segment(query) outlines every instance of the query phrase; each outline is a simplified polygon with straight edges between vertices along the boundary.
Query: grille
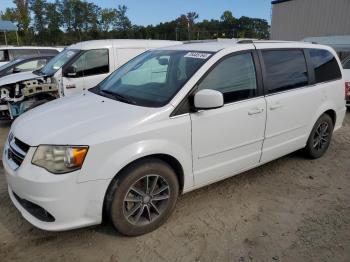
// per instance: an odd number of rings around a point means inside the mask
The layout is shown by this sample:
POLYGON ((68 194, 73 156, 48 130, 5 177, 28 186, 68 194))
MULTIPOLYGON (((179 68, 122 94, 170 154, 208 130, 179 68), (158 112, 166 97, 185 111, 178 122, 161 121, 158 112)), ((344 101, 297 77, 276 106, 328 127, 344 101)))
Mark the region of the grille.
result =
POLYGON ((12 160, 18 167, 21 165, 30 147, 29 145, 28 145, 16 138, 12 138, 10 142, 9 140, 9 146, 7 154, 8 155, 8 159, 12 160))

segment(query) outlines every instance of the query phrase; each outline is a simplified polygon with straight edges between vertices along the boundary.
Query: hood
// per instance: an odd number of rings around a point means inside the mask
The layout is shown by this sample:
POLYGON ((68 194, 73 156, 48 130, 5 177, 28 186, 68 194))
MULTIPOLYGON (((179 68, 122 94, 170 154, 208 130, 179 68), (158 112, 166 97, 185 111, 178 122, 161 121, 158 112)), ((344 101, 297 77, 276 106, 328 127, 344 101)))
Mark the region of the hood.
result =
POLYGON ((24 72, 8 75, 0 78, 0 86, 2 86, 15 83, 26 80, 28 80, 36 78, 40 78, 40 76, 32 73, 34 72, 26 71, 28 72, 24 72))
POLYGON ((143 122, 152 119, 152 115, 156 115, 160 110, 156 108, 149 108, 141 107, 124 103, 97 95, 87 91, 86 93, 57 99, 29 111, 20 116, 13 124, 11 130, 17 138, 31 146, 36 146, 42 144, 49 144, 64 145, 68 144, 75 145, 89 145, 103 141, 107 141, 112 136, 121 135, 143 122))

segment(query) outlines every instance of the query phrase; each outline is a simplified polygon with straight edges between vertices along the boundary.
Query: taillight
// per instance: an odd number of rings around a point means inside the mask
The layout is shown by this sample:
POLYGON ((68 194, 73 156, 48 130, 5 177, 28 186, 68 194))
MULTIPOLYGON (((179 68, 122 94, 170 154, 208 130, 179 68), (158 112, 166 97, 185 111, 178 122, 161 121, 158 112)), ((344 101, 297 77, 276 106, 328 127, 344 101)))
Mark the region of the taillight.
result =
POLYGON ((345 82, 345 100, 349 100, 350 98, 350 82, 345 82))

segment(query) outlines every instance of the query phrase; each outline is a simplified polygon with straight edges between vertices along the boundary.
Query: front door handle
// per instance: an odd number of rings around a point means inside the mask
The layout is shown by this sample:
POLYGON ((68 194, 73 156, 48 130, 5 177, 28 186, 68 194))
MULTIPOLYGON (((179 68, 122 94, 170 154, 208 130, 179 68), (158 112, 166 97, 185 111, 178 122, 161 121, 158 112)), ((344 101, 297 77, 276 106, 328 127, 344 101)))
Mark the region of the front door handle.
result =
POLYGON ((270 106, 270 110, 276 110, 282 107, 282 105, 278 103, 270 106))
POLYGON ((255 109, 250 109, 252 110, 248 111, 248 115, 254 115, 258 114, 263 113, 264 109, 262 108, 253 108, 255 109))

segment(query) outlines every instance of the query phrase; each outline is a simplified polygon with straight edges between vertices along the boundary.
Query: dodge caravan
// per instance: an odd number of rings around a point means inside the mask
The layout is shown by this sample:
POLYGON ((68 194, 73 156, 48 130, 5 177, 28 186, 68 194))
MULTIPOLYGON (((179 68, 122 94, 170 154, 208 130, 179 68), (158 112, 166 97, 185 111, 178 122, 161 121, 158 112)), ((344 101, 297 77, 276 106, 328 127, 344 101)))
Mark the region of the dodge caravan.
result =
POLYGON ((181 42, 172 41, 150 40, 122 40, 100 40, 88 41, 75 44, 68 47, 49 62, 46 66, 39 70, 32 72, 25 72, 0 78, 0 117, 3 119, 14 119, 24 112, 29 110, 39 105, 63 96, 75 94, 96 85, 109 75, 117 68, 136 56, 147 50, 162 47, 180 44, 181 42))
POLYGON ((109 218, 116 229, 123 234, 131 236, 143 234, 154 230, 164 223, 174 209, 179 195, 248 170, 300 149, 313 159, 321 157, 330 145, 333 132, 341 127, 346 112, 341 64, 335 52, 329 47, 304 43, 246 41, 234 43, 227 42, 187 44, 147 51, 128 62, 95 87, 79 94, 50 102, 23 114, 13 124, 3 152, 3 163, 6 173, 9 195, 15 206, 30 223, 39 228, 52 231, 67 230, 101 223, 103 217, 109 218))

